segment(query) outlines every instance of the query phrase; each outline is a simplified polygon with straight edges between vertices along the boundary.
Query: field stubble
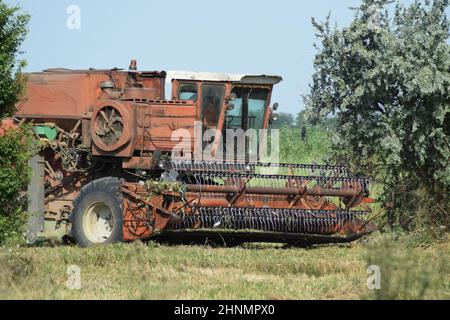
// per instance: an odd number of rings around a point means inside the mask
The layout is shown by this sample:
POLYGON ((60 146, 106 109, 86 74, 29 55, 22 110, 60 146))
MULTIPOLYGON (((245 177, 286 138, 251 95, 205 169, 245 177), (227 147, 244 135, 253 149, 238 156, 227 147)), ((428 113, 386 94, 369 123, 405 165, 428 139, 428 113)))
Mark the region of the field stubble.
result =
POLYGON ((56 247, 0 248, 0 299, 7 299, 368 299, 376 298, 381 299, 450 299, 450 244, 448 240, 426 247, 410 246, 411 240, 406 236, 394 240, 391 235, 374 235, 354 245, 338 246, 324 246, 307 249, 292 248, 263 244, 247 244, 241 247, 229 248, 206 246, 170 246, 153 243, 144 244, 138 243, 102 246, 85 249, 74 246, 56 247), (368 265, 379 265, 381 270, 381 290, 370 291, 367 286, 367 269, 368 265), (80 268, 81 290, 67 289, 66 282, 68 278, 67 267, 75 264, 80 268))

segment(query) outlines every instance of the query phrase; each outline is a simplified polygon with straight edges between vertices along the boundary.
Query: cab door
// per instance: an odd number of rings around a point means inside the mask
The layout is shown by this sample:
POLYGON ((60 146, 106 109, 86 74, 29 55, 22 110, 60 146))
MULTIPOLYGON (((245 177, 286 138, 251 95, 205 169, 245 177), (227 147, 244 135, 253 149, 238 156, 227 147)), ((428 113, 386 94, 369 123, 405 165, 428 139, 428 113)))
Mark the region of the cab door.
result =
MULTIPOLYGON (((236 97, 232 103, 234 107, 226 112, 224 131, 225 142, 227 138, 225 130, 231 130, 235 131, 241 129, 245 132, 245 156, 238 148, 238 141, 235 141, 234 148, 235 160, 250 162, 258 160, 260 130, 264 128, 264 123, 270 96, 270 88, 265 88, 240 86, 236 86, 232 89, 232 93, 236 97)), ((226 149, 226 141, 225 146, 226 149)))

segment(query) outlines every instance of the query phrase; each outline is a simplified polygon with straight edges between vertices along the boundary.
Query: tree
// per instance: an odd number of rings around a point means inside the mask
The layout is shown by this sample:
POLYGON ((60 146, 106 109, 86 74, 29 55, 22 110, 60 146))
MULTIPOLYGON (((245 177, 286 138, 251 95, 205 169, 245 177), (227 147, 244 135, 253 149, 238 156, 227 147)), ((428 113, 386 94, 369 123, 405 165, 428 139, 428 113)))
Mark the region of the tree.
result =
POLYGON ((302 110, 297 114, 296 118, 295 123, 297 127, 302 128, 302 127, 307 125, 308 123, 307 115, 307 111, 306 110, 302 110))
MULTIPOLYGON (((9 130, 0 136, 0 244, 20 238, 26 216, 25 212, 27 205, 26 197, 22 191, 29 180, 30 172, 28 165, 28 160, 31 155, 33 142, 29 133, 28 126, 22 125, 16 130, 9 130)), ((19 7, 9 7, 0 0, 0 119, 6 116, 11 116, 15 111, 16 104, 20 99, 24 89, 25 77, 20 73, 26 62, 17 58, 20 53, 19 49, 27 31, 26 27, 29 20, 29 15, 18 14, 19 7)))
POLYGON ((399 223, 406 228, 417 226, 417 218, 422 217, 420 221, 432 225, 437 224, 449 226, 450 168, 449 164, 450 152, 449 130, 450 126, 450 47, 447 42, 449 34, 449 26, 445 11, 449 4, 449 0, 417 0, 407 8, 397 2, 394 10, 390 10, 390 0, 363 0, 351 25, 344 28, 330 28, 330 17, 323 23, 313 21, 320 44, 315 46, 318 50, 315 60, 315 69, 306 102, 310 116, 318 120, 326 118, 329 114, 336 113, 338 122, 337 133, 333 143, 333 158, 345 160, 376 179, 383 189, 381 198, 395 208, 389 217, 389 223, 399 223))
POLYGON ((19 7, 15 6, 11 7, 5 4, 0 0, 0 90, 0 118, 14 114, 16 103, 20 100, 24 87, 25 79, 21 72, 26 62, 17 58, 20 53, 20 47, 25 38, 27 31, 27 25, 30 19, 29 15, 23 14, 18 14, 19 7))

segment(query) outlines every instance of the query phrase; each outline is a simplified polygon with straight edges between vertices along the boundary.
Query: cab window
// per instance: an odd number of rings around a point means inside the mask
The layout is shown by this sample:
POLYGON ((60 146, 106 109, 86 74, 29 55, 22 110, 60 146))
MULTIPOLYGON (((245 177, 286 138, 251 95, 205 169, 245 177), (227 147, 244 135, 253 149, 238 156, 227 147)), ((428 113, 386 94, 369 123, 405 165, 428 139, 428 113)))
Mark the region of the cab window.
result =
POLYGON ((203 123, 209 126, 217 126, 219 120, 221 107, 225 92, 225 88, 223 85, 211 84, 204 84, 202 87, 202 117, 203 123))
POLYGON ((197 101, 198 95, 198 89, 197 84, 187 83, 181 83, 179 86, 178 95, 178 99, 184 101, 197 101))
POLYGON ((227 112, 226 123, 226 127, 229 129, 253 129, 258 130, 262 129, 264 120, 265 112, 269 91, 268 89, 251 88, 241 87, 236 87, 231 91, 236 94, 237 99, 233 102, 234 108, 227 112))

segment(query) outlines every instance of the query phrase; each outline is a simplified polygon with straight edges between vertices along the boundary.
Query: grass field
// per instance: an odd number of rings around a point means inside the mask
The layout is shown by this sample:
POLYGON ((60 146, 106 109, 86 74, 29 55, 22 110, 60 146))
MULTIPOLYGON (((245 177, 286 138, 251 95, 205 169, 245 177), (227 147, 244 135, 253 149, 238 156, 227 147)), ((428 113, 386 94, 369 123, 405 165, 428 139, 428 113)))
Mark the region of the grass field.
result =
MULTIPOLYGON (((196 245, 190 246, 132 243, 82 249, 76 246, 8 247, 0 248, 0 299, 321 299, 450 299, 450 240, 444 237, 440 242, 428 238, 422 234, 399 235, 389 234, 375 234, 352 245, 314 247, 306 249, 264 244, 247 244, 240 247, 230 248, 196 245), (378 266, 381 273, 381 289, 373 291, 367 288, 368 273, 367 268, 372 265, 378 266), (80 268, 81 290, 70 290, 66 284, 69 278, 68 267, 75 265, 80 268)), ((310 129, 306 143, 298 143, 300 130, 284 128, 281 152, 283 161, 297 163, 319 162, 330 151, 329 134, 318 129, 310 129)))
POLYGON ((144 244, 140 243, 122 244, 84 249, 74 246, 56 247, 0 248, 0 299, 226 299, 414 299, 418 298, 441 299, 450 299, 450 241, 419 247, 414 246, 410 236, 395 240, 390 236, 375 235, 361 242, 344 246, 328 246, 304 249, 262 244, 247 244, 241 247, 231 248, 204 246, 170 246, 153 243, 144 244), (381 266, 381 290, 371 291, 366 287, 368 264, 381 266), (81 290, 71 290, 66 287, 67 269, 71 265, 79 266, 81 271, 81 290))

